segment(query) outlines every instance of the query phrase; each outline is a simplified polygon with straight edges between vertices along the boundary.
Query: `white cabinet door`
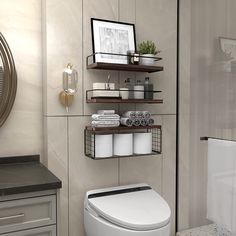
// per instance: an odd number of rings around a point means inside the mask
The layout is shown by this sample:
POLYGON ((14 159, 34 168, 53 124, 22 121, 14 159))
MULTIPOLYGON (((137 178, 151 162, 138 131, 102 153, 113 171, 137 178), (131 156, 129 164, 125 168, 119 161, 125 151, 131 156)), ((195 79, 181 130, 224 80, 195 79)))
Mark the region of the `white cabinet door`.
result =
POLYGON ((47 196, 22 199, 18 200, 1 202, 0 205, 0 234, 19 231, 20 230, 24 230, 32 228, 41 227, 47 225, 51 225, 56 224, 56 195, 51 195, 47 196))
POLYGON ((2 236, 56 236, 56 226, 47 226, 49 227, 44 227, 28 230, 22 231, 11 233, 9 233, 1 235, 2 236))

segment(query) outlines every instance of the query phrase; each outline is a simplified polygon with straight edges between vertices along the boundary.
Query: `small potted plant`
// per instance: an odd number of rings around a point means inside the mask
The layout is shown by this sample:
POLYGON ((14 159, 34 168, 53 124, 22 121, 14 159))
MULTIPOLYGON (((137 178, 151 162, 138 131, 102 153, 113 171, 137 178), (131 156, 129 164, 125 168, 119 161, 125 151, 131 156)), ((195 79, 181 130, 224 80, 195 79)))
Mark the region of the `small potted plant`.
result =
POLYGON ((148 41, 144 41, 138 45, 138 48, 139 52, 143 57, 140 58, 140 63, 146 65, 150 65, 154 64, 155 60, 155 59, 151 57, 155 57, 159 52, 160 54, 160 50, 157 50, 155 43, 152 41, 146 40, 148 41))

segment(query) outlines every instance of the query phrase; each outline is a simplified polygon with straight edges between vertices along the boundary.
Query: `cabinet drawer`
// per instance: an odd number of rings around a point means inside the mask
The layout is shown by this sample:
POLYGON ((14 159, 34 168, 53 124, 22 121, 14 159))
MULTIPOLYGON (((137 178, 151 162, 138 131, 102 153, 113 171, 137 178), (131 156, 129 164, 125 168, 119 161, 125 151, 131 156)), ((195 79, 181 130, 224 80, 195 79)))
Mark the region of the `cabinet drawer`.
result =
POLYGON ((21 230, 44 226, 49 225, 56 224, 56 195, 51 195, 49 196, 39 197, 23 199, 3 202, 0 203, 0 234, 21 230))
POLYGON ((3 234, 0 236, 56 236, 56 226, 50 226, 48 227, 42 227, 34 229, 21 231, 12 233, 3 234))

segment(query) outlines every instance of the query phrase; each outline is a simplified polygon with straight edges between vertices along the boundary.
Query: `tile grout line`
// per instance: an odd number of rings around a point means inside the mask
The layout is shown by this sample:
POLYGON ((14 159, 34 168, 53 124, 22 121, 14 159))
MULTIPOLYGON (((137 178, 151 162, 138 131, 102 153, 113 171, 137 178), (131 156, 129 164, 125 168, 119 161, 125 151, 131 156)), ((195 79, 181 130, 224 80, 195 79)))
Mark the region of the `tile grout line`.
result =
POLYGON ((84 69, 85 71, 84 66, 84 1, 82 0, 82 7, 81 5, 82 9, 82 35, 81 39, 82 43, 82 70, 81 77, 82 75, 82 113, 84 116, 85 112, 85 104, 83 103, 87 102, 85 100, 84 88, 85 90, 84 85, 84 69))
MULTIPOLYGON (((53 118, 58 117, 70 117, 68 118, 73 117, 89 117, 92 115, 44 115, 45 118, 55 117, 53 118)), ((157 114, 155 113, 150 115, 155 116, 176 116, 177 114, 172 113, 174 114, 157 114)))
MULTIPOLYGON (((162 148, 162 152, 161 167, 161 193, 163 197, 164 192, 163 188, 164 182, 164 178, 163 180, 164 176, 164 172, 163 174, 164 170, 164 156, 163 152, 164 154, 163 150, 163 146, 162 148)), ((164 130, 164 120, 162 123, 162 146, 164 142, 163 128, 164 130)))
MULTIPOLYGON (((120 20, 120 0, 118 0, 117 4, 118 2, 118 18, 117 16, 119 22, 120 20)), ((117 72, 118 80, 117 79, 118 82, 119 87, 120 85, 120 80, 121 82, 120 77, 120 71, 117 72)), ((117 105, 118 113, 119 115, 120 113, 120 109, 121 111, 120 104, 117 105)))
MULTIPOLYGON (((137 15, 137 0, 134 0, 134 21, 136 27, 137 15)), ((136 84, 137 76, 137 72, 134 72, 134 81, 136 84)), ((135 110, 137 110, 137 104, 134 104, 135 110)), ((135 40, 137 41, 137 35, 135 35, 135 40)), ((136 34, 136 28, 135 30, 135 34, 136 34)), ((135 43, 137 44, 137 42, 135 43)), ((135 46, 137 47, 137 45, 135 46)), ((135 49, 137 50, 137 48, 135 49)))
POLYGON ((68 193, 68 236, 70 235, 70 224, 69 226, 70 218, 70 180, 69 175, 70 177, 69 173, 70 169, 69 154, 69 117, 67 117, 67 173, 68 189, 67 187, 68 193))
MULTIPOLYGON (((118 167, 117 165, 118 173, 118 185, 120 185, 120 158, 118 158, 118 167)), ((118 0, 118 18, 120 21, 120 0, 118 0)), ((118 83, 120 86, 120 72, 118 72, 118 83)), ((118 113, 120 113, 120 104, 118 104, 118 113)))

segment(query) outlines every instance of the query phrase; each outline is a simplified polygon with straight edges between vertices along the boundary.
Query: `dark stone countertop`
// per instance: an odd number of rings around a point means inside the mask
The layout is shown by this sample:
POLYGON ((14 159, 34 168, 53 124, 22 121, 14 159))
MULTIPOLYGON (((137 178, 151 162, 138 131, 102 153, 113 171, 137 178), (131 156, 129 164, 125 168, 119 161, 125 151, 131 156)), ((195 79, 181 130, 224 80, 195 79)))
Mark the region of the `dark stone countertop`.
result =
POLYGON ((28 156, 8 157, 0 158, 0 196, 30 192, 40 191, 47 190, 58 189, 62 187, 61 181, 44 166, 40 162, 40 155, 31 155, 33 156, 28 156))

